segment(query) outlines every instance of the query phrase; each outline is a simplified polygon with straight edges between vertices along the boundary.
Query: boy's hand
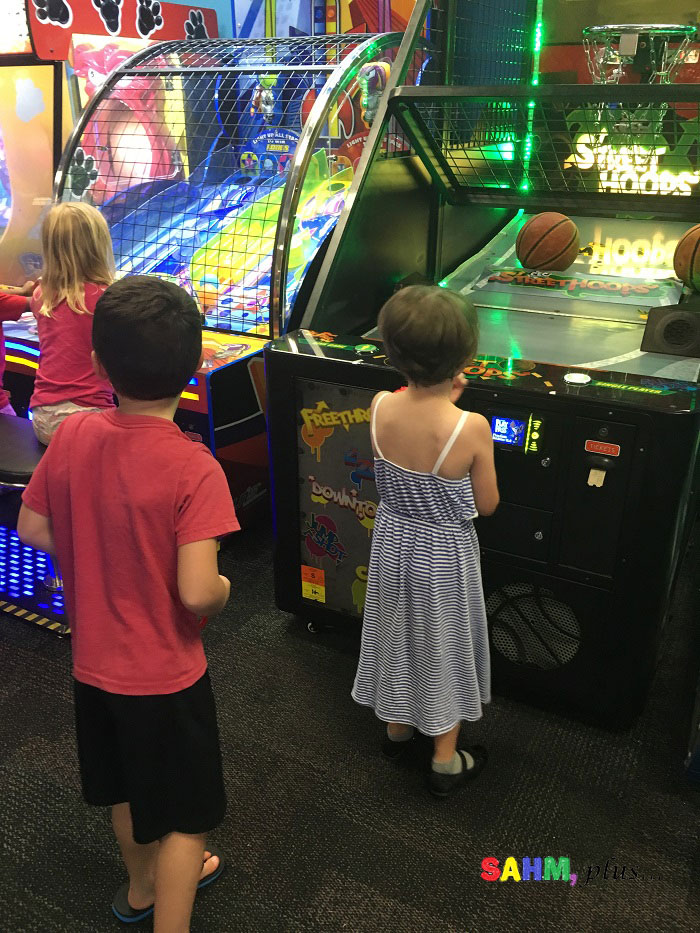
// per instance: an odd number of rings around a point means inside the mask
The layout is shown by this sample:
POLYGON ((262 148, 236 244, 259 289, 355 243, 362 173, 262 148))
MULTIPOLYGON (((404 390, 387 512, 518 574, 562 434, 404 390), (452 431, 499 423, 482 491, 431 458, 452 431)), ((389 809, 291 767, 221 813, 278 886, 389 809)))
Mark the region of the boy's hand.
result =
POLYGON ((454 405, 459 401, 467 385, 467 379, 463 373, 459 373, 454 377, 450 396, 450 400, 454 405))
POLYGON ((179 596, 184 607, 197 616, 210 616, 220 611, 225 605, 230 593, 230 581, 218 573, 217 554, 217 540, 212 538, 186 544, 178 547, 178 562, 177 575, 179 596))

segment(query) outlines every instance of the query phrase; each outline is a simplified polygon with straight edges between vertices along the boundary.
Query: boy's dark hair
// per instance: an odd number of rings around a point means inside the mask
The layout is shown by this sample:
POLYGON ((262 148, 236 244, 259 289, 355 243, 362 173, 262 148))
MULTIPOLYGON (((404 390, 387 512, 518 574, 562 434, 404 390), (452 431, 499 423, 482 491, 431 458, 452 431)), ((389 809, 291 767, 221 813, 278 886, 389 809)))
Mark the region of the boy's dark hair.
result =
POLYGON ((155 400, 175 397, 183 391, 199 365, 202 346, 202 330, 201 315, 193 298, 183 289, 174 284, 151 276, 137 275, 123 278, 108 287, 97 302, 94 314, 92 335, 93 347, 116 392, 130 398, 141 400, 155 400))
POLYGON ((379 330, 390 363, 412 383, 423 386, 435 385, 452 378, 475 355, 478 339, 478 325, 476 312, 471 302, 458 293, 440 287, 416 286, 405 287, 392 296, 381 309, 378 320, 379 330))

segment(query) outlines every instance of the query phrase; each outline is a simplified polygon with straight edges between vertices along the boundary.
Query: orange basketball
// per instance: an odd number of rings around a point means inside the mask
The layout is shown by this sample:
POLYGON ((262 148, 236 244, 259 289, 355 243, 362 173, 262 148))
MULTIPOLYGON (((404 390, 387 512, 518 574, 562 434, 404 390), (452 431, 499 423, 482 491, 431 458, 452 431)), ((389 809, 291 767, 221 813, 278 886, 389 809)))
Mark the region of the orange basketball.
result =
POLYGON ((577 226, 570 218, 558 212, 544 212, 534 216, 521 228, 516 241, 516 255, 524 268, 546 271, 562 271, 568 268, 577 256, 579 248, 579 235, 577 226))
POLYGON ((700 223, 689 229, 680 239, 675 249, 673 262, 676 275, 687 287, 700 292, 700 223))

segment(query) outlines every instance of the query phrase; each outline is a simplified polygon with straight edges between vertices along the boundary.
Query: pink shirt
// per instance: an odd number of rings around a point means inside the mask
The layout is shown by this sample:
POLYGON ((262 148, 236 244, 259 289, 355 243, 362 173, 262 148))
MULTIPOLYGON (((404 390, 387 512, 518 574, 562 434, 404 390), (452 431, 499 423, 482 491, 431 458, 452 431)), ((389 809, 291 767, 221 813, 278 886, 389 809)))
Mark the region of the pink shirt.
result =
POLYGON ((75 313, 64 301, 54 308, 51 318, 39 313, 42 302, 40 285, 35 291, 31 301, 31 309, 36 317, 40 349, 40 360, 29 408, 69 401, 85 407, 114 408, 113 391, 109 381, 100 378, 94 373, 91 360, 93 315, 96 303, 106 287, 88 284, 85 287, 85 304, 89 313, 75 313))
POLYGON ((0 293, 0 410, 7 406, 10 400, 9 395, 3 387, 3 378, 5 367, 5 347, 3 330, 1 325, 3 321, 17 321, 28 308, 28 299, 23 296, 0 293))
POLYGON ((177 548, 188 543, 218 537, 240 529, 223 469, 204 445, 189 440, 173 422, 157 417, 120 414, 117 409, 96 413, 74 414, 60 425, 22 497, 31 510, 51 519, 58 560, 63 575, 66 606, 72 629, 73 674, 77 680, 112 693, 140 695, 173 693, 191 686, 207 670, 198 619, 180 603, 177 581, 177 548))

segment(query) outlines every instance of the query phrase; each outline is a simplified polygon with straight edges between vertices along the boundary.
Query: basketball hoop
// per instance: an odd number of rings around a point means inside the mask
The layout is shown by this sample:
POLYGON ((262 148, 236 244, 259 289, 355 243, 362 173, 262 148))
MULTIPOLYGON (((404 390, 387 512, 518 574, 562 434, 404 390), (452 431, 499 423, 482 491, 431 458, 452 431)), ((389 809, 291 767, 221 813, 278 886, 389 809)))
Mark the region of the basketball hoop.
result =
POLYGON ((659 24, 592 25, 583 29, 583 43, 587 54, 588 66, 594 84, 619 84, 626 75, 638 75, 641 83, 669 84, 673 82, 679 67, 684 63, 691 40, 695 37, 696 27, 689 25, 659 24))
MULTIPOLYGON (((597 85, 617 85, 623 83, 658 84, 672 84, 679 69, 686 59, 691 41, 696 36, 696 26, 676 24, 618 24, 586 27, 583 31, 583 42, 593 83, 597 85)), ((631 145, 638 136, 644 137, 647 145, 653 146, 653 138, 660 134, 664 118, 668 108, 668 103, 642 103, 630 109, 611 103, 598 109, 600 125, 628 139, 631 145)))

